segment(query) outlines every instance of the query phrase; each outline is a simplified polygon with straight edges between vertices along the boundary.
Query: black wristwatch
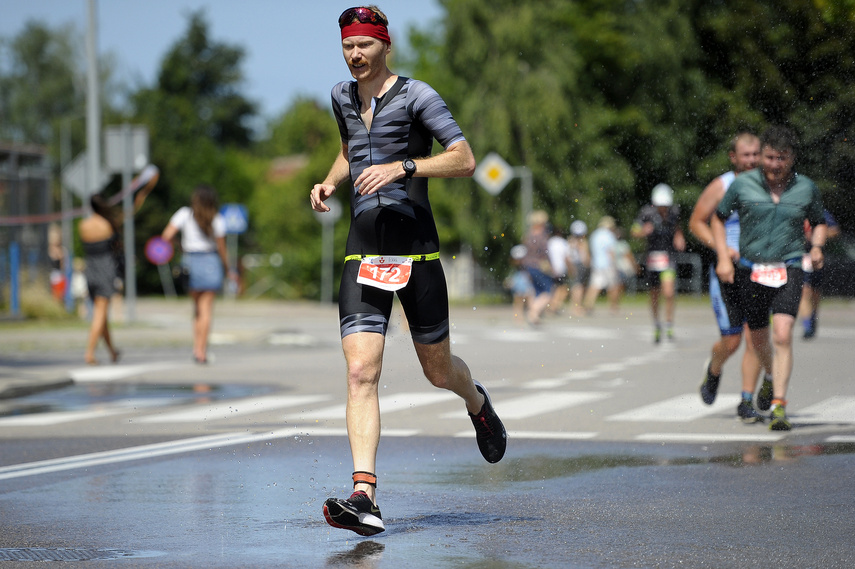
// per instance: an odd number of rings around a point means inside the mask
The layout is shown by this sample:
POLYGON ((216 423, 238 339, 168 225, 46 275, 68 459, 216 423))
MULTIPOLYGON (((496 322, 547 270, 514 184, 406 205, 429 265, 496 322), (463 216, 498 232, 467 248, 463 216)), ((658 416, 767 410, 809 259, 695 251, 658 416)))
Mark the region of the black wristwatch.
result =
POLYGON ((405 172, 405 178, 408 179, 412 178, 416 171, 416 164, 413 159, 408 158, 403 161, 402 165, 405 172))

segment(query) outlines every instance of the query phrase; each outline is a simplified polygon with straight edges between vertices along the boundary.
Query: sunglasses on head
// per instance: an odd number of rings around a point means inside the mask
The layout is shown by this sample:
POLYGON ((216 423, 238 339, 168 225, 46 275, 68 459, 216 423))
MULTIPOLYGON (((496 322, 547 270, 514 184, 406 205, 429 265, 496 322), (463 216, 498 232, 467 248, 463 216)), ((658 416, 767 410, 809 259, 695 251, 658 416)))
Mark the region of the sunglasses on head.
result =
POLYGON ((353 7, 344 11, 339 18, 339 24, 340 28, 350 25, 355 19, 360 23, 368 23, 378 25, 387 25, 387 22, 379 14, 367 7, 353 7))

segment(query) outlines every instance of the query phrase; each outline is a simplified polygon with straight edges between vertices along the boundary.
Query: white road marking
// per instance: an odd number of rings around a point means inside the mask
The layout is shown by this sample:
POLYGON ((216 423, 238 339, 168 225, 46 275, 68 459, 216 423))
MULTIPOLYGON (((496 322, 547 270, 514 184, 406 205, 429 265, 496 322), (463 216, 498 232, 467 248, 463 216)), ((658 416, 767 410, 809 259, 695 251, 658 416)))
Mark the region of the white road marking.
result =
POLYGON ((97 419, 111 416, 127 412, 127 407, 117 407, 97 409, 89 409, 73 411, 67 411, 47 412, 18 415, 0 418, 0 427, 25 427, 47 426, 70 422, 93 419, 97 419))
MULTIPOLYGON (((597 432, 581 432, 559 431, 512 431, 507 434, 512 439, 526 439, 549 440, 586 440, 595 438, 598 434, 597 432)), ((463 433, 458 433, 456 437, 465 436, 463 433)), ((473 436, 470 430, 467 436, 473 436)))
POLYGON ((606 419, 612 421, 669 422, 688 422, 702 417, 726 412, 735 416, 736 407, 739 402, 740 396, 736 394, 720 394, 713 405, 708 406, 703 403, 697 393, 692 393, 678 396, 611 416, 606 419))
MULTIPOLYGON (((430 392, 406 392, 380 397, 380 414, 390 413, 457 399, 457 395, 451 392, 438 390, 430 392)), ((346 404, 341 404, 313 411, 307 412, 305 416, 318 419, 343 419, 345 416, 346 404)), ((461 407, 464 405, 461 400, 461 407)))
POLYGON ((197 422, 227 420, 251 414, 309 404, 330 399, 330 395, 294 395, 292 396, 268 396, 252 398, 231 400, 206 404, 195 404, 192 408, 147 416, 135 419, 138 423, 197 422))
MULTIPOLYGON (((541 392, 527 396, 499 401, 492 401, 496 412, 503 421, 524 419, 534 417, 611 397, 611 394, 604 392, 541 392)), ((442 414, 441 418, 455 418, 466 416, 458 412, 442 414)))
POLYGON ((818 403, 799 410, 798 406, 793 409, 791 420, 796 422, 815 421, 825 424, 834 423, 855 423, 855 397, 839 396, 833 396, 818 403))
POLYGON ((147 373, 182 367, 180 364, 171 363, 161 363, 157 364, 117 365, 90 366, 82 368, 78 368, 69 370, 69 375, 72 380, 79 383, 84 383, 101 382, 119 380, 147 373))
POLYGON ((705 443, 728 442, 775 442, 780 440, 785 436, 780 434, 762 433, 727 434, 713 433, 645 433, 635 437, 635 440, 650 442, 698 442, 705 443))
POLYGON ((199 437, 93 453, 8 466, 0 467, 0 480, 23 477, 102 465, 125 462, 188 452, 218 448, 294 436, 294 428, 274 431, 255 433, 229 433, 199 437))
POLYGON ((840 435, 834 435, 836 436, 831 436, 825 439, 828 443, 855 443, 855 435, 850 436, 840 435))

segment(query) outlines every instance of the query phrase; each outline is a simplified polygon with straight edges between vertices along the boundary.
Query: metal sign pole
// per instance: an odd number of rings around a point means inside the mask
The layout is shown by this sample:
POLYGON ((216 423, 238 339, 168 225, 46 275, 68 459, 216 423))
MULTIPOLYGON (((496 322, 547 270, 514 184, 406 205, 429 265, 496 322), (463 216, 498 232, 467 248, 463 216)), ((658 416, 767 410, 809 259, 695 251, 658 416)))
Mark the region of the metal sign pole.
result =
MULTIPOLYGON (((126 316, 126 322, 130 323, 135 320, 136 288, 134 250, 134 238, 135 234, 134 217, 134 192, 128 192, 123 199, 124 229, 124 247, 125 269, 124 281, 126 316)), ((127 123, 122 125, 122 129, 124 144, 124 164, 122 173, 123 181, 123 187, 128 188, 132 181, 134 162, 134 158, 131 127, 127 123)))

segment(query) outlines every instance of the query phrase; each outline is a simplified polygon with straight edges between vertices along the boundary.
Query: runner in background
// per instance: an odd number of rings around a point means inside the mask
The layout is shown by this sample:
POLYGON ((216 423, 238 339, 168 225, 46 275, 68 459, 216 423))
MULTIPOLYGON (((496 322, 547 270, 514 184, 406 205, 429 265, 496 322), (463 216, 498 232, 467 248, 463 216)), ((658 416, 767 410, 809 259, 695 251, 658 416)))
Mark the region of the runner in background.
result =
POLYGON ((674 323, 676 303, 676 264, 673 253, 685 250, 685 239, 680 224, 680 207, 674 204, 673 190, 669 185, 661 183, 652 188, 651 203, 642 208, 631 227, 631 236, 635 238, 645 238, 647 244, 644 263, 645 273, 643 278, 649 289, 650 303, 654 325, 654 343, 660 343, 662 335, 662 324, 660 318, 660 298, 665 297, 665 333, 668 340, 674 340, 674 323))
MULTIPOLYGON (((710 357, 704 362, 703 377, 700 392, 703 402, 710 405, 715 401, 724 364, 738 349, 742 339, 743 329, 747 330, 745 311, 739 293, 734 284, 720 282, 715 273, 715 262, 709 270, 709 294, 721 337, 713 344, 710 357)), ((714 238, 709 224, 716 208, 737 176, 756 167, 759 160, 760 150, 759 138, 754 134, 743 132, 732 138, 728 156, 734 169, 717 177, 702 191, 690 217, 689 230, 701 243, 711 249, 715 248, 714 238)), ((766 353, 766 361, 761 362, 756 351, 750 341, 745 341, 746 348, 741 365, 742 377, 742 397, 737 409, 737 416, 745 423, 762 421, 763 417, 754 409, 753 400, 758 378, 762 368, 767 370, 757 400, 757 407, 764 411, 770 408, 772 395, 771 360, 766 353)), ((735 263, 739 259, 739 214, 735 211, 725 222, 728 252, 735 263)))
MULTIPOLYGON (((806 247, 808 251, 803 258, 804 281, 799 313, 803 328, 803 338, 807 340, 815 337, 818 325, 818 314, 822 291, 824 268, 814 268, 811 260, 809 251, 812 234, 812 229, 809 223, 805 220, 805 229, 806 247)), ((826 209, 824 213, 827 229, 827 239, 836 238, 840 233, 840 228, 835 218, 826 209)))
POLYGON ((792 332, 800 301, 803 281, 802 258, 804 251, 804 220, 808 220, 812 228, 810 255, 813 267, 822 268, 824 261, 823 249, 826 238, 826 227, 821 198, 818 189, 810 179, 794 171, 798 142, 794 133, 786 127, 772 125, 761 136, 760 167, 742 174, 735 179, 719 204, 711 222, 717 257, 716 274, 722 283, 735 283, 745 310, 750 339, 761 360, 768 358, 774 344, 773 365, 773 395, 769 427, 773 430, 790 430, 792 426, 786 413, 788 386, 793 367, 792 332), (728 248, 724 221, 737 211, 740 218, 739 260, 735 264, 728 248), (770 311, 772 326, 772 341, 770 346, 770 311))

